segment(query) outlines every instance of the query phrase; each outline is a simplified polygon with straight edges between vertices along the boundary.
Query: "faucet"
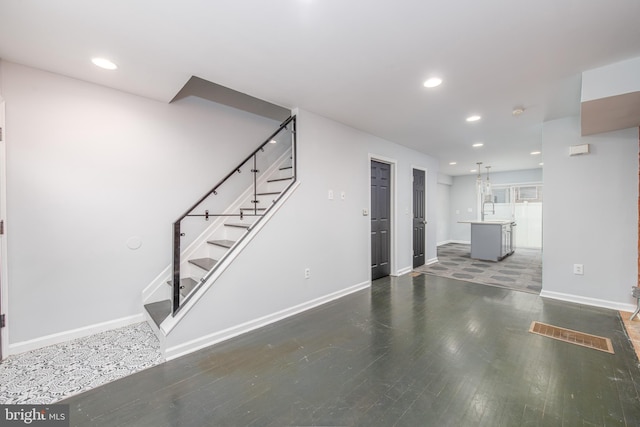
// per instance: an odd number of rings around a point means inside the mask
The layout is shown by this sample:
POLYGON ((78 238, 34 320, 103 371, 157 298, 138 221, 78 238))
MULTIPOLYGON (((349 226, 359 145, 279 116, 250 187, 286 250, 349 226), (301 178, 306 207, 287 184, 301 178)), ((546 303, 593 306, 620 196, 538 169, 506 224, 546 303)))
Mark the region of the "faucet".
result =
MULTIPOLYGON (((488 213, 495 214, 495 205, 493 201, 488 201, 486 198, 485 200, 482 204, 481 211, 481 221, 485 222, 485 213, 488 213), (487 205, 490 204, 491 206, 491 211, 485 211, 485 206, 487 205)), ((487 196, 490 197, 492 196, 487 196)))

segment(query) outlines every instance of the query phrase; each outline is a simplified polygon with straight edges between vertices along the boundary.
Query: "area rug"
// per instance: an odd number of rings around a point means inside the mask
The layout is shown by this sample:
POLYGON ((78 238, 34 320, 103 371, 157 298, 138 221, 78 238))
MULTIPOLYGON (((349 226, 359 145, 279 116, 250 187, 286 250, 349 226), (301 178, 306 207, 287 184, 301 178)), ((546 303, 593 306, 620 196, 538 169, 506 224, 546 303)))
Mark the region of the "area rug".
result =
POLYGON ((438 247, 438 262, 436 263, 415 268, 414 271, 419 273, 445 277, 486 285, 495 286, 536 294, 540 293, 542 286, 542 251, 537 249, 521 249, 517 248, 513 254, 498 262, 493 262, 470 259, 470 244, 449 243, 438 247))

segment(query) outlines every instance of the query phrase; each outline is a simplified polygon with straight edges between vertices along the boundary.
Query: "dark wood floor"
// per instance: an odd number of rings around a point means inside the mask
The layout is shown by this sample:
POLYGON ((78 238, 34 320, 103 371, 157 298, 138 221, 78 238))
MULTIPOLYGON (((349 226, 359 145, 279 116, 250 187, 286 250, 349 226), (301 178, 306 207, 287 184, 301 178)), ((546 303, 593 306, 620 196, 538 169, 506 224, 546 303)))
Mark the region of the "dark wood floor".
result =
POLYGON ((362 291, 297 316, 221 344, 147 370, 66 400, 71 409, 71 425, 78 426, 433 426, 640 426, 640 367, 617 312, 548 300, 529 294, 431 276, 405 277, 376 280, 370 290, 362 291), (531 334, 527 330, 533 320, 612 338, 615 354, 613 355, 531 334))

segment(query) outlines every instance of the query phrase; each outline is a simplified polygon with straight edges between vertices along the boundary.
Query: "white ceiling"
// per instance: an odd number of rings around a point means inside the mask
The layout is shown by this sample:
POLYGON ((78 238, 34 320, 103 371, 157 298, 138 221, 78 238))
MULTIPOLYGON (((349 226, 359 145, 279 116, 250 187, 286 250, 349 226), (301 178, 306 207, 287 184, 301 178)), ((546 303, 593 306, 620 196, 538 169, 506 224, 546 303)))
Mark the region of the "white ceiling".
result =
POLYGON ((535 168, 542 159, 528 153, 541 148, 541 122, 580 113, 580 72, 640 55, 640 1, 636 0, 283 0, 121 0, 99 1, 75 0, 0 0, 0 58, 168 102, 193 75, 288 108, 300 107, 439 158, 442 172, 454 175, 467 174, 478 160, 493 166, 493 171, 535 168), (107 56, 120 66, 117 71, 106 71, 91 65, 90 57, 107 56), (421 83, 435 73, 444 79, 442 86, 428 91, 421 83), (473 112, 482 115, 482 121, 470 125, 464 119, 473 112), (519 118, 510 114, 517 105, 527 109, 519 118), (471 149, 472 142, 485 142, 482 149, 471 149), (447 165, 455 159, 457 167, 447 165))

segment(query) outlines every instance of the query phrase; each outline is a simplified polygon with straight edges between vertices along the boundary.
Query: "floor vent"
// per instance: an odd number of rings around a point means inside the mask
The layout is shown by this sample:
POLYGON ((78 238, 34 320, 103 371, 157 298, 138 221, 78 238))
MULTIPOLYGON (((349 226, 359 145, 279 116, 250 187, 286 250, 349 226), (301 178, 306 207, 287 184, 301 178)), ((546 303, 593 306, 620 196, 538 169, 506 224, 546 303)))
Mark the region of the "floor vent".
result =
POLYGON ((531 325, 529 332, 566 342, 614 354, 613 347, 610 339, 603 337, 588 334, 539 322, 535 321, 531 325))

